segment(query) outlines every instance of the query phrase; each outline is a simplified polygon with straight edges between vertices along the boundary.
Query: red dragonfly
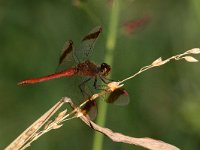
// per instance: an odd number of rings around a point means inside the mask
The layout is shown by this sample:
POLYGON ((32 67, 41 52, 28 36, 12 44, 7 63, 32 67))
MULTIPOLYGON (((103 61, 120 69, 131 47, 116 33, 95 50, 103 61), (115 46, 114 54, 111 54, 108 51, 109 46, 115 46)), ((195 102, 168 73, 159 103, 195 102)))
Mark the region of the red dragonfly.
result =
MULTIPOLYGON (((106 77, 110 72, 111 68, 108 64, 104 63, 97 65, 88 59, 93 50, 94 45, 100 33, 102 32, 102 28, 100 26, 96 27, 87 34, 82 40, 82 41, 81 45, 79 49, 74 49, 72 40, 67 41, 61 52, 61 54, 59 60, 59 65, 56 73, 41 77, 24 80, 18 83, 17 85, 22 85, 33 84, 53 79, 63 77, 65 77, 77 75, 82 76, 88 78, 78 85, 81 92, 85 97, 85 95, 89 96, 89 92, 86 92, 85 89, 87 89, 86 84, 87 83, 92 79, 94 79, 93 85, 94 89, 98 89, 97 80, 99 78, 106 84, 111 81, 109 81, 106 77)), ((118 89, 108 96, 107 100, 106 102, 110 103, 114 103, 119 105, 123 105, 128 104, 129 99, 127 95, 128 95, 126 91, 122 89, 118 89)), ((93 101, 89 102, 91 103, 87 103, 83 109, 84 110, 88 113, 91 119, 94 119, 96 116, 96 108, 95 110, 96 103, 93 101)))

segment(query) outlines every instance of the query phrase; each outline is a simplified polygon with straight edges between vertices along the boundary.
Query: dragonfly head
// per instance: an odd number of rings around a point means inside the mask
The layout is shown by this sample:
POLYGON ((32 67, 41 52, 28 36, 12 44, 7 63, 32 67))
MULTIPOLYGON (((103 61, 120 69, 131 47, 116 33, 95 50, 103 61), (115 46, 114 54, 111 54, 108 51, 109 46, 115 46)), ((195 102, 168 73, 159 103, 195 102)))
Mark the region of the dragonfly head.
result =
POLYGON ((110 65, 106 64, 107 63, 102 63, 100 67, 100 71, 102 76, 106 76, 110 73, 111 69, 110 65))

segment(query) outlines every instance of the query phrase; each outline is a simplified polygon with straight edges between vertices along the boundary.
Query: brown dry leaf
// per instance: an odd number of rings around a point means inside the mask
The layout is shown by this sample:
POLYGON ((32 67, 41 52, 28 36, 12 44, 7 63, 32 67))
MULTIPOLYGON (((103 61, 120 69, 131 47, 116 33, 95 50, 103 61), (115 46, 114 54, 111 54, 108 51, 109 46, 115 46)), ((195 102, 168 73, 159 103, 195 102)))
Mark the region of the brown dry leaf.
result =
POLYGON ((166 143, 162 141, 149 138, 137 138, 124 135, 120 133, 114 132, 111 130, 107 128, 104 128, 96 124, 90 120, 86 117, 84 116, 80 116, 81 120, 86 123, 89 127, 97 131, 102 133, 108 137, 112 140, 116 142, 121 142, 129 144, 131 144, 139 146, 152 150, 178 150, 180 149, 170 144, 166 143))

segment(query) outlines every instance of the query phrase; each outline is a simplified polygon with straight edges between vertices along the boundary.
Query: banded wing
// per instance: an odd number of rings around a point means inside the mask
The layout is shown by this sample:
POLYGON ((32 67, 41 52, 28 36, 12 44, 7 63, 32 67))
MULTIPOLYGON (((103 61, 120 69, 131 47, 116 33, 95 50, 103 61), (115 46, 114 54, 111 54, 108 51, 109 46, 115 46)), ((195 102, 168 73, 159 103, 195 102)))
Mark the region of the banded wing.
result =
MULTIPOLYGON (((60 72, 73 67, 77 64, 75 60, 74 51, 73 42, 70 40, 65 43, 60 55, 58 67, 56 70, 56 72, 60 72)), ((67 85, 69 86, 67 92, 66 90, 66 94, 72 96, 70 97, 76 100, 77 99, 81 99, 85 98, 87 99, 89 95, 92 95, 88 84, 83 86, 82 85, 82 90, 86 92, 85 93, 80 91, 79 86, 86 78, 87 77, 83 77, 77 76, 78 77, 73 77, 66 83, 68 83, 67 85)), ((84 106, 82 110, 87 117, 87 115, 92 120, 94 120, 96 118, 97 112, 96 102, 92 101, 84 106)))
POLYGON ((76 65, 75 60, 73 56, 74 47, 73 46, 73 41, 69 40, 70 41, 66 41, 62 50, 61 51, 61 55, 60 53, 58 68, 57 66, 56 72, 60 72, 67 69, 74 67, 76 65))
MULTIPOLYGON (((125 89, 121 88, 117 89, 111 93, 110 94, 106 94, 104 98, 107 103, 121 106, 127 105, 129 102, 129 97, 128 93, 125 89)), ((92 120, 94 120, 96 117, 98 112, 97 107, 96 101, 89 101, 82 109, 83 114, 84 114, 90 118, 92 120)))
POLYGON ((19 82, 17 85, 22 85, 33 84, 42 82, 57 78, 69 76, 72 76, 76 74, 77 72, 76 68, 72 68, 72 65, 73 67, 75 61, 74 60, 72 56, 73 46, 73 42, 71 41, 67 41, 65 44, 64 48, 62 50, 61 55, 59 61, 59 67, 57 69, 56 73, 40 77, 27 79, 19 82), (66 70, 67 69, 69 70, 66 70))
MULTIPOLYGON (((74 50, 74 57, 76 62, 79 63, 84 61, 88 59, 88 58, 91 54, 93 50, 95 43, 98 38, 99 34, 102 32, 102 28, 101 26, 97 26, 88 33, 82 40, 82 42, 79 48, 74 50)), ((83 107, 83 111, 89 116, 91 120, 94 120, 96 118, 97 112, 97 106, 95 101, 92 101, 88 103, 83 107)), ((85 96, 82 97, 88 97, 88 93, 91 96, 94 91, 92 93, 91 89, 93 88, 89 86, 94 84, 93 83, 91 84, 88 82, 86 85, 85 83, 83 87, 82 85, 83 90, 87 92, 87 94, 85 93, 81 93, 85 96)), ((82 82, 84 82, 85 78, 83 76, 82 82)))
MULTIPOLYGON (((83 101, 87 99, 91 99, 89 98, 95 93, 97 93, 97 91, 98 90, 94 89, 93 83, 94 85, 94 80, 89 79, 89 82, 88 80, 87 82, 88 79, 87 78, 82 78, 82 84, 84 81, 87 81, 84 85, 82 86, 81 86, 83 91, 82 94, 84 99, 83 101)), ((89 101, 82 109, 83 113, 88 114, 85 116, 87 116, 92 120, 94 120, 96 117, 98 112, 98 108, 96 102, 97 101, 89 101)))
POLYGON ((99 35, 102 31, 102 27, 100 26, 98 26, 96 27, 89 32, 82 40, 82 42, 79 48, 74 51, 74 55, 75 55, 77 59, 76 61, 78 62, 82 62, 88 59, 88 58, 91 54, 96 41, 97 40, 99 35))
POLYGON ((109 103, 117 105, 127 105, 129 102, 129 97, 128 93, 125 89, 121 88, 117 89, 111 93, 107 95, 105 100, 108 104, 109 103))
POLYGON ((95 120, 95 119, 97 115, 97 111, 98 113, 97 109, 97 105, 95 101, 89 101, 82 109, 82 113, 86 116, 90 118, 88 119, 95 120))

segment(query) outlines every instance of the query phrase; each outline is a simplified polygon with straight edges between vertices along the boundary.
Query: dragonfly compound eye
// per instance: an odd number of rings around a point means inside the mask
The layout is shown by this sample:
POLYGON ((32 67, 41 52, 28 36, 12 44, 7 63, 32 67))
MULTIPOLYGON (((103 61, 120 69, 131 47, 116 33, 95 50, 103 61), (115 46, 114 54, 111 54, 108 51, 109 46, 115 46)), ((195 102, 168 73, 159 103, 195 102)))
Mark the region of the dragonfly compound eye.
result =
POLYGON ((104 63, 102 63, 101 66, 101 71, 103 76, 107 76, 111 70, 111 68, 108 64, 104 63))

